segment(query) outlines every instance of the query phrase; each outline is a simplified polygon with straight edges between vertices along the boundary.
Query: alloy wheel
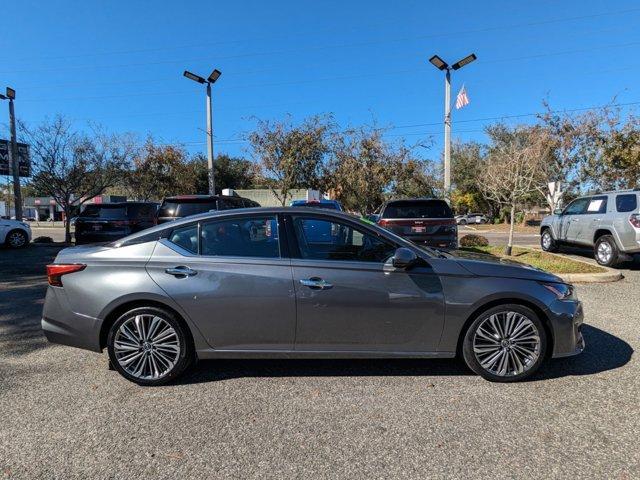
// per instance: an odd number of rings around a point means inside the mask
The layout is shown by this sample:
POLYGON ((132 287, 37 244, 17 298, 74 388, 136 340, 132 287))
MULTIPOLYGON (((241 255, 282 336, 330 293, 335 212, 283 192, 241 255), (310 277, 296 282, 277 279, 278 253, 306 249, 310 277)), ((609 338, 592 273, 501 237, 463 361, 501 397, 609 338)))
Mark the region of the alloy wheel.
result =
POLYGON ((545 250, 549 249, 551 245, 552 239, 550 233, 547 231, 545 231, 542 236, 542 245, 545 250))
POLYGON ((610 262, 612 254, 613 254, 613 250, 610 244, 605 241, 599 243, 597 249, 597 253, 598 259, 600 263, 607 264, 610 262))
POLYGON ((147 314, 138 314, 124 321, 117 330, 114 340, 113 348, 117 362, 127 373, 138 379, 155 380, 162 378, 172 371, 178 361, 180 353, 180 341, 176 330, 165 320, 157 315, 147 314))
POLYGON ((12 232, 9 236, 8 241, 9 245, 14 248, 19 248, 25 245, 26 241, 26 237, 22 232, 16 231, 17 232, 12 232))
POLYGON ((493 314, 488 317, 477 326, 473 338, 473 352, 480 366, 489 373, 502 377, 516 376, 528 371, 535 365, 540 356, 541 350, 541 341, 538 329, 531 319, 521 313, 513 311, 506 311, 493 314))

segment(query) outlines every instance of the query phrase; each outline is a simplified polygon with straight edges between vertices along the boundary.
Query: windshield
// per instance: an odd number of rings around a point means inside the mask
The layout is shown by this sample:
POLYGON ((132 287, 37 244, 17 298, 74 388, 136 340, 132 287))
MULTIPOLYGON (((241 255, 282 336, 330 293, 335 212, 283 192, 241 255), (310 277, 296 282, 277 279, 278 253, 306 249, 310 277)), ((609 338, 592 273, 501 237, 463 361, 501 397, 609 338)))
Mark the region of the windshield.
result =
POLYGON ((82 217, 99 218, 125 218, 127 215, 127 208, 124 206, 92 205, 87 205, 81 215, 82 217))
POLYGON ((210 201, 190 202, 168 201, 163 202, 158 214, 159 217, 184 217, 201 213, 204 213, 216 209, 216 200, 208 200, 210 201))
POLYGON ((381 218, 407 219, 412 218, 453 218, 453 214, 447 203, 441 200, 416 200, 412 201, 401 201, 388 203, 381 218))

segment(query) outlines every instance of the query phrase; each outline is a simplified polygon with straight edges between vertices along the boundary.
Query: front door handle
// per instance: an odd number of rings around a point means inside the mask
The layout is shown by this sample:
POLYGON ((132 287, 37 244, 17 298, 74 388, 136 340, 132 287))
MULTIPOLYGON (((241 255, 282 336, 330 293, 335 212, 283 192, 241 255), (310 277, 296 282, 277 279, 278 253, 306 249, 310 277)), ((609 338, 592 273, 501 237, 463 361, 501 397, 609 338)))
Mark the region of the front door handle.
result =
POLYGON ((165 273, 176 276, 178 278, 183 278, 196 275, 198 272, 186 266, 177 266, 175 267, 165 269, 165 273))
POLYGON ((318 277, 312 277, 308 279, 301 279, 300 282, 303 285, 315 290, 322 290, 329 289, 333 287, 333 285, 318 277))

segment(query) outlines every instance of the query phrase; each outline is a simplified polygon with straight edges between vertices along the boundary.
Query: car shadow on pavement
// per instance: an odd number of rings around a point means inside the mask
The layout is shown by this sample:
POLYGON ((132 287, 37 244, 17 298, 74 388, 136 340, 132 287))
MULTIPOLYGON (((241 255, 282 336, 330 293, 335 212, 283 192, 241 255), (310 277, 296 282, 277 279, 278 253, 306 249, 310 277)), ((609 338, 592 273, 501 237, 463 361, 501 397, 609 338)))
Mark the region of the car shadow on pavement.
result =
MULTIPOLYGON (((221 359, 201 361, 175 383, 180 384, 202 383, 248 377, 331 377, 386 376, 450 376, 473 375, 459 360, 451 359, 303 359, 221 359)), ((544 364, 539 372, 528 381, 536 381, 570 376, 589 375, 619 368, 629 362, 633 353, 631 346, 621 339, 595 327, 584 325, 583 332, 587 347, 581 355, 562 359, 555 359, 544 364)))
MULTIPOLYGON (((558 253, 561 253, 578 256, 591 261, 595 264, 594 255, 592 249, 584 248, 573 246, 562 246, 558 253)), ((632 260, 621 262, 614 267, 614 269, 621 270, 625 270, 640 271, 640 261, 632 259, 632 260)))

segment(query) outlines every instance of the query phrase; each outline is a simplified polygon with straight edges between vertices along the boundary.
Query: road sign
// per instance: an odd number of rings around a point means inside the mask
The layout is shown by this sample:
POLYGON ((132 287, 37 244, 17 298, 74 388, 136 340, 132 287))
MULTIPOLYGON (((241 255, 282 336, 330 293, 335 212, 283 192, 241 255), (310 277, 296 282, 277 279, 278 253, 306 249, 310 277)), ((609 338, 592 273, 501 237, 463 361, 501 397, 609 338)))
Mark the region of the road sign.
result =
MULTIPOLYGON (((19 167, 19 177, 31 177, 31 165, 30 160, 29 145, 22 143, 17 143, 19 167)), ((10 166, 9 157, 10 141, 0 139, 0 175, 11 175, 12 173, 10 166)))

